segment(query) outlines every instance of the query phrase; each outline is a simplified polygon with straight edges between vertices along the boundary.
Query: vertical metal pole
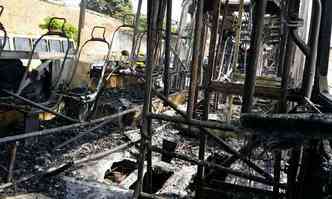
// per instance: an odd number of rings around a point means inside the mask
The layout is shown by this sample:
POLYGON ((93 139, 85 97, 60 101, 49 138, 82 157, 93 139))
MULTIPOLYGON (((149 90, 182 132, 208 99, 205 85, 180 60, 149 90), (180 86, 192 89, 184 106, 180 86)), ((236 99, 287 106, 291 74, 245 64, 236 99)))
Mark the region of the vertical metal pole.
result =
MULTIPOLYGON (((144 165, 147 149, 151 142, 151 120, 148 116, 151 109, 152 85, 153 83, 152 76, 154 65, 154 49, 156 41, 156 16, 155 18, 157 7, 156 9, 155 3, 160 0, 147 0, 148 18, 148 23, 147 46, 147 64, 145 70, 145 93, 143 111, 143 125, 141 129, 141 134, 140 153, 138 169, 138 178, 134 195, 134 198, 138 199, 142 190, 144 169, 144 165)), ((151 187, 151 178, 152 174, 151 159, 151 151, 149 148, 147 171, 148 178, 148 182, 149 190, 151 187)))
MULTIPOLYGON (((281 83, 282 91, 280 103, 279 112, 288 112, 287 98, 288 94, 289 78, 290 70, 294 59, 296 47, 290 34, 290 30, 288 28, 287 32, 288 36, 286 46, 286 58, 284 64, 282 78, 282 85, 281 83)), ((297 172, 299 164, 300 154, 300 149, 297 147, 291 150, 291 156, 289 162, 289 167, 287 173, 287 199, 296 199, 296 184, 297 172)), ((297 17, 299 13, 300 0, 295 0, 293 1, 287 1, 288 17, 292 16, 297 17)))
POLYGON ((224 26, 226 19, 227 14, 228 16, 229 0, 226 0, 223 7, 223 12, 222 16, 223 16, 220 27, 221 26, 219 38, 217 50, 217 56, 215 57, 216 61, 216 65, 220 65, 221 68, 222 66, 222 57, 224 56, 223 53, 224 50, 223 50, 226 44, 224 43, 223 42, 224 34, 224 26), (221 44, 225 44, 223 45, 221 44))
POLYGON ((137 40, 139 29, 139 18, 140 20, 142 6, 143 0, 139 0, 138 3, 138 5, 135 18, 134 30, 132 44, 131 56, 129 57, 134 58, 137 46, 137 40))
POLYGON ((274 154, 274 183, 273 190, 274 196, 273 194, 273 199, 278 199, 280 198, 279 191, 280 187, 279 182, 280 184, 281 165, 281 151, 276 151, 274 154))
POLYGON ((193 51, 192 60, 191 75, 189 92, 187 112, 187 117, 188 119, 192 119, 195 102, 195 96, 198 78, 197 77, 198 73, 199 61, 199 53, 201 38, 203 23, 203 14, 204 0, 198 0, 198 2, 196 14, 196 20, 195 29, 194 40, 193 51))
MULTIPOLYGON (((281 113, 287 113, 287 104, 288 82, 288 77, 290 66, 285 64, 286 55, 287 47, 289 47, 288 42, 292 42, 290 41, 289 40, 289 32, 288 27, 284 26, 283 23, 281 23, 281 30, 282 36, 279 49, 279 53, 278 74, 283 77, 282 78, 282 95, 279 102, 278 112, 281 113)), ((275 199, 279 199, 279 191, 280 187, 279 182, 280 184, 281 166, 282 152, 277 150, 274 154, 274 179, 273 194, 274 192, 273 198, 275 199)), ((281 0, 281 22, 285 20, 285 14, 286 14, 288 10, 285 2, 281 0)))
MULTIPOLYGON (((286 51, 286 57, 283 68, 282 80, 281 84, 282 92, 281 96, 279 112, 284 113, 286 113, 288 108, 287 107, 288 85, 289 87, 289 77, 290 69, 292 65, 294 59, 296 47, 294 42, 293 41, 292 37, 288 36, 290 35, 290 30, 287 30, 287 34, 286 51)), ((291 1, 287 2, 288 12, 288 17, 292 15, 295 17, 298 16, 300 1, 301 0, 294 0, 296 1, 291 1)))
MULTIPOLYGON (((301 165, 301 169, 299 175, 299 194, 298 198, 308 199, 314 197, 319 198, 323 198, 323 189, 322 191, 323 184, 321 181, 321 152, 318 152, 319 143, 320 141, 316 139, 312 139, 303 145, 301 165)), ((310 40, 309 38, 310 53, 306 59, 306 63, 303 76, 303 82, 302 86, 304 97, 311 99, 313 89, 316 72, 317 58, 317 54, 319 43, 320 26, 322 18, 322 4, 321 0, 314 0, 313 2, 312 15, 310 29, 310 40)))
POLYGON ((281 78, 282 77, 286 55, 286 49, 289 33, 288 35, 289 31, 288 32, 287 27, 284 23, 286 20, 287 6, 284 4, 286 4, 284 0, 281 0, 280 5, 281 9, 280 14, 281 15, 280 19, 281 25, 280 24, 281 30, 280 29, 281 37, 279 49, 279 53, 278 68, 278 74, 281 78))
POLYGON ((171 54, 171 44, 172 18, 172 0, 167 0, 167 10, 166 29, 165 50, 165 61, 164 80, 164 94, 167 98, 168 96, 170 91, 169 84, 169 73, 171 54))
POLYGON ((267 0, 259 0, 261 1, 256 1, 256 9, 254 19, 253 33, 251 41, 251 45, 249 53, 250 53, 249 58, 249 63, 248 67, 246 71, 246 75, 244 87, 243 100, 242 109, 242 113, 246 113, 251 112, 252 108, 255 89, 256 79, 257 66, 259 61, 263 38, 264 20, 265 11, 267 3, 267 0))
MULTIPOLYGON (((200 48, 199 52, 200 52, 198 57, 199 63, 198 71, 197 75, 198 75, 197 79, 197 83, 195 95, 194 102, 195 106, 194 108, 194 112, 196 111, 195 108, 197 108, 196 104, 197 104, 198 101, 199 89, 202 84, 203 78, 202 71, 203 73, 203 64, 206 48, 207 39, 208 35, 208 28, 207 23, 209 22, 208 15, 209 14, 205 13, 203 19, 203 24, 201 37, 200 48)), ((194 116, 195 118, 195 113, 194 116)))
POLYGON ((8 173, 7 180, 8 182, 12 182, 13 178, 14 171, 16 159, 17 151, 18 142, 13 142, 15 143, 10 144, 10 157, 8 173))
MULTIPOLYGON (((320 76, 327 76, 328 74, 329 66, 330 48, 331 36, 332 30, 331 32, 332 22, 332 12, 329 11, 332 9, 332 1, 328 0, 323 0, 322 2, 323 8, 321 25, 320 30, 320 34, 319 45, 318 49, 320 50, 317 59, 317 73, 320 74, 316 76, 315 91, 315 93, 317 93, 321 92, 321 89, 319 84, 320 76)), ((319 95, 314 94, 317 96, 319 95)))
MULTIPOLYGON (((222 19, 220 27, 221 27, 219 31, 220 31, 219 36, 217 48, 217 56, 215 56, 215 65, 220 67, 219 69, 220 73, 222 70, 224 57, 225 55, 224 51, 225 51, 227 44, 225 43, 223 43, 224 33, 224 27, 226 16, 228 15, 229 1, 230 0, 226 0, 224 4, 223 9, 222 19)), ((214 98, 214 109, 218 109, 219 101, 221 94, 219 93, 215 93, 214 98)), ((219 73, 216 73, 212 75, 216 76, 213 78, 218 80, 219 73)))
MULTIPOLYGON (((237 24, 236 28, 237 28, 236 32, 235 45, 235 49, 233 62, 232 64, 234 72, 233 71, 233 75, 236 70, 237 72, 237 67, 239 54, 240 46, 241 33, 242 25, 242 20, 244 8, 244 0, 240 0, 240 5, 238 17, 237 24)), ((232 101, 234 100, 229 100, 232 101)))
POLYGON ((322 12, 322 7, 321 0, 314 0, 311 24, 311 28, 309 44, 310 46, 311 52, 307 58, 306 60, 306 64, 303 76, 303 82, 302 86, 304 97, 309 98, 310 100, 312 93, 315 77, 316 68, 317 60, 317 55, 319 40, 319 35, 320 27, 322 12))
MULTIPOLYGON (((221 1, 220 0, 216 0, 214 1, 213 20, 213 24, 211 30, 210 46, 209 50, 208 65, 207 70, 206 68, 203 81, 204 91, 204 105, 203 120, 206 121, 208 120, 209 113, 210 95, 209 88, 215 67, 216 44, 219 27, 219 17, 221 1)), ((203 197, 200 190, 203 184, 204 177, 205 173, 205 169, 204 166, 200 165, 199 167, 198 165, 198 178, 199 182, 198 182, 200 186, 198 188, 196 198, 203 198, 203 197)), ((206 134, 201 134, 200 140, 199 157, 200 161, 205 159, 205 155, 207 138, 206 134)))
POLYGON ((86 0, 81 0, 80 7, 80 12, 78 28, 78 33, 77 44, 76 51, 78 52, 80 47, 82 34, 82 30, 84 29, 85 20, 86 6, 87 6, 86 4, 86 0))
MULTIPOLYGON (((177 32, 178 33, 175 46, 175 50, 174 54, 182 50, 181 43, 183 33, 184 29, 183 27, 186 22, 187 16, 187 10, 189 2, 189 0, 183 0, 181 13, 180 20, 178 27, 177 32)), ((177 90, 181 90, 181 79, 182 75, 181 70, 181 66, 179 63, 179 61, 182 61, 181 58, 182 57, 180 53, 179 54, 179 60, 178 59, 174 59, 174 64, 176 68, 176 88, 177 90)))

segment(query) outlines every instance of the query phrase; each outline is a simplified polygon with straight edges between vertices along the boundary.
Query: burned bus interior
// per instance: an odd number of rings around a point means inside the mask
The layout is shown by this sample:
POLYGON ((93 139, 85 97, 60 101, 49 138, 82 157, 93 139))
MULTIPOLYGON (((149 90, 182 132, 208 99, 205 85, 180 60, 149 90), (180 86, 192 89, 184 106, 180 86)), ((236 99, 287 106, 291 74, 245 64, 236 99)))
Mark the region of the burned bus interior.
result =
MULTIPOLYGON (((30 35, 16 30, 28 30, 31 24, 23 23, 21 18, 13 25, 16 4, 6 0, 0 1, 0 195, 4 199, 35 198, 64 198, 68 199, 109 198, 142 198, 165 199, 169 198, 282 199, 332 199, 332 128, 332 58, 331 54, 332 1, 328 0, 140 0, 128 1, 102 0, 78 0, 75 8, 67 8, 63 0, 44 1, 34 0, 36 16, 48 8, 65 10, 56 16, 49 17, 42 30, 30 35), (135 5, 131 14, 125 14, 115 20, 112 14, 102 13, 92 9, 99 5, 101 9, 116 7, 119 2, 130 2, 135 5), (73 38, 68 34, 70 22, 78 29, 73 38), (69 13, 75 11, 76 23, 69 17, 69 13)), ((21 3, 26 1, 14 0, 21 3)))

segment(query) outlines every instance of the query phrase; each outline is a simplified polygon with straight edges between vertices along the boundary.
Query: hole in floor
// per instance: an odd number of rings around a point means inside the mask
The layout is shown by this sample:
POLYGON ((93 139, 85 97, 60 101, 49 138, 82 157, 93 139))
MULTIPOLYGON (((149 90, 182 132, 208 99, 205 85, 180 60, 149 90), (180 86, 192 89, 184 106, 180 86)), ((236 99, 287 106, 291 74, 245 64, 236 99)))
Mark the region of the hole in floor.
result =
POLYGON ((108 170, 105 173, 104 179, 110 182, 119 184, 120 183, 131 173, 136 169, 137 169, 137 163, 133 161, 127 160, 121 160, 123 161, 113 163, 112 167, 108 170))
MULTIPOLYGON (((163 170, 159 168, 153 168, 152 177, 152 192, 155 193, 162 188, 165 183, 174 173, 175 172, 171 172, 163 170)), ((143 188, 143 192, 148 192, 147 187, 147 174, 144 175, 143 188)), ((130 189, 135 189, 136 183, 138 182, 135 182, 131 187, 130 185, 130 189)))

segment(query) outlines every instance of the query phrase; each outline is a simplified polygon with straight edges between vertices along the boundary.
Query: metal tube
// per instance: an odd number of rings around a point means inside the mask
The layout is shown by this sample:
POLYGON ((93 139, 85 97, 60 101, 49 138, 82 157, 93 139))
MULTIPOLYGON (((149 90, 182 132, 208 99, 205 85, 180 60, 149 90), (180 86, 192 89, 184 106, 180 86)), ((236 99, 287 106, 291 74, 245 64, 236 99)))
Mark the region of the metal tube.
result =
POLYGON ((145 199, 143 198, 150 199, 167 199, 167 198, 153 194, 152 194, 141 192, 140 197, 140 198, 145 199))
MULTIPOLYGON (((289 79, 290 69, 293 63, 296 47, 291 36, 290 35, 290 30, 287 30, 287 37, 288 35, 286 46, 286 53, 285 51, 286 58, 284 64, 282 77, 281 86, 282 92, 280 102, 280 106, 279 111, 282 112, 287 112, 288 107, 287 106, 287 100, 289 83, 289 79)), ((288 6, 288 15, 292 15, 295 17, 298 16, 299 8, 299 0, 294 0, 296 1, 290 1, 286 3, 290 4, 288 6)))
MULTIPOLYGON (((223 182, 225 181, 217 180, 212 180, 211 184, 213 185, 213 188, 217 188, 218 190, 218 192, 226 192, 226 193, 230 191, 232 192, 237 191, 237 193, 254 194, 258 197, 261 196, 269 198, 272 198, 273 194, 273 192, 272 191, 256 188, 239 185, 227 183, 223 182)), ((284 194, 280 194, 279 197, 282 196, 284 196, 284 194)))
POLYGON ((276 151, 274 154, 274 177, 273 194, 273 199, 279 199, 280 197, 279 188, 280 190, 280 183, 281 165, 281 158, 282 160, 281 154, 282 156, 281 151, 276 151))
MULTIPOLYGON (((278 76, 280 76, 281 77, 283 73, 285 60, 286 56, 286 48, 289 35, 289 31, 287 29, 286 25, 282 23, 281 26, 281 39, 279 48, 279 52, 278 69, 278 76)), ((287 14, 285 14, 287 10, 286 9, 285 1, 281 1, 281 9, 280 13, 281 17, 280 21, 286 21, 285 16, 287 14)))
MULTIPOLYGON (((136 187, 134 195, 134 198, 138 199, 142 191, 143 179, 144 164, 147 150, 147 145, 151 145, 151 118, 148 117, 148 115, 151 110, 151 102, 152 94, 151 96, 153 82, 152 75, 155 61, 154 60, 154 48, 155 48, 157 33, 156 35, 157 25, 158 8, 159 0, 147 0, 148 16, 148 25, 147 42, 147 62, 145 70, 145 92, 143 110, 143 125, 141 129, 141 137, 140 153, 138 169, 138 175, 136 187)), ((150 186, 151 182, 152 169, 151 166, 151 154, 149 154, 147 173, 148 177, 148 183, 150 186)))
POLYGON ((172 36, 171 38, 172 28, 172 0, 167 0, 167 10, 166 29, 165 48, 165 61, 164 80, 163 78, 164 84, 164 95, 167 96, 168 96, 170 91, 169 73, 171 54, 171 42, 172 36))
POLYGON ((137 45, 137 38, 139 30, 139 18, 140 20, 142 6, 143 0, 139 0, 138 3, 137 11, 136 12, 134 28, 133 39, 132 43, 131 58, 134 58, 137 45))
POLYGON ((155 114, 151 113, 149 115, 150 118, 155 119, 167 121, 177 123, 184 124, 201 127, 206 128, 217 129, 227 131, 235 131, 236 129, 236 127, 234 126, 222 123, 210 121, 203 121, 194 119, 188 120, 189 119, 184 119, 181 117, 177 117, 159 114, 155 114))
MULTIPOLYGON (((221 28, 218 41, 217 51, 217 55, 215 59, 216 65, 219 65, 222 69, 222 57, 224 57, 224 53, 223 52, 226 45, 226 44, 223 43, 225 23, 226 19, 227 14, 228 16, 229 0, 226 0, 224 5, 223 7, 223 11, 221 24, 220 26, 221 28), (222 45, 223 44, 225 45, 222 45)), ((218 76, 218 74, 215 75, 217 75, 216 79, 218 76)), ((219 30, 218 31, 219 33, 219 30)))
POLYGON ((17 142, 13 142, 15 143, 10 144, 10 158, 8 171, 7 182, 12 182, 13 180, 13 176, 15 165, 17 153, 17 148, 19 143, 17 142))
POLYGON ((85 20, 86 6, 87 8, 86 1, 87 0, 81 0, 80 7, 80 12, 79 19, 77 40, 76 55, 79 51, 81 42, 82 33, 83 28, 84 29, 85 20))
MULTIPOLYGON (((208 88, 210 84, 215 66, 215 53, 216 43, 219 26, 219 19, 220 5, 221 5, 220 1, 214 1, 214 6, 213 4, 214 9, 213 14, 213 23, 211 31, 210 47, 209 51, 208 66, 205 72, 203 80, 203 86, 205 87, 204 94, 204 107, 203 120, 206 121, 208 120, 209 110, 210 93, 208 88)), ((207 134, 202 134, 200 137, 199 158, 200 161, 203 161, 205 159, 205 155, 207 138, 207 134)), ((196 198, 202 198, 201 192, 200 188, 202 187, 205 173, 205 169, 204 165, 199 165, 197 174, 200 185, 197 191, 196 198)))
POLYGON ((17 94, 11 92, 3 89, 0 89, 0 92, 3 92, 20 100, 27 104, 28 104, 39 109, 53 114, 67 121, 75 123, 79 121, 63 114, 56 112, 49 108, 37 103, 30 100, 17 94))
POLYGON ((296 29, 292 29, 290 32, 293 40, 295 43, 299 48, 306 56, 310 56, 311 50, 309 46, 307 46, 307 45, 300 37, 296 29))
POLYGON ((233 68, 233 74, 237 71, 237 67, 240 49, 241 37, 242 23, 242 19, 244 8, 244 0, 240 0, 239 10, 238 15, 236 30, 235 45, 235 49, 234 54, 233 63, 231 64, 233 68))
POLYGON ((87 122, 77 123, 69 125, 51 129, 47 129, 39 131, 23 134, 12 136, 0 138, 0 145, 1 143, 5 143, 22 140, 29 138, 40 136, 44 136, 60 132, 68 130, 75 128, 87 126, 95 124, 106 121, 111 121, 121 116, 129 113, 138 111, 139 110, 136 106, 136 108, 130 109, 120 113, 109 116, 108 116, 94 120, 87 122))
MULTIPOLYGON (((332 16, 332 11, 331 13, 332 5, 332 1, 328 0, 323 0, 322 3, 323 7, 322 18, 320 29, 319 53, 317 59, 317 70, 321 76, 327 76, 328 74, 329 66, 330 48, 331 36, 332 16)), ((317 76, 318 81, 320 76, 317 76)), ((319 87, 319 83, 317 83, 318 88, 319 87)))
POLYGON ((198 54, 203 52, 199 52, 201 40, 202 31, 203 23, 203 13, 204 1, 202 0, 198 0, 196 15, 196 19, 195 30, 194 38, 192 62, 191 72, 190 85, 188 98, 187 115, 188 120, 193 118, 193 114, 195 103, 195 98, 196 90, 198 82, 198 76, 199 58, 198 54))
POLYGON ((256 9, 255 16, 254 20, 253 33, 251 41, 251 47, 249 58, 249 62, 248 67, 246 71, 246 76, 244 86, 243 101, 241 113, 246 113, 251 112, 253 101, 255 89, 256 80, 257 66, 259 61, 262 44, 263 39, 264 21, 265 10, 267 5, 267 0, 261 0, 256 2, 256 9))
POLYGON ((314 0, 313 9, 313 13, 312 20, 311 29, 310 42, 309 40, 311 52, 309 56, 307 57, 306 62, 306 66, 304 71, 303 80, 302 90, 303 90, 304 97, 311 98, 316 72, 317 56, 318 47, 319 41, 319 35, 320 27, 322 12, 322 7, 321 0, 314 0))
POLYGON ((134 142, 129 142, 118 146, 114 148, 107 151, 103 152, 93 155, 77 160, 76 160, 72 163, 75 165, 79 165, 84 164, 88 162, 99 160, 116 152, 124 150, 129 148, 140 142, 138 141, 134 142))

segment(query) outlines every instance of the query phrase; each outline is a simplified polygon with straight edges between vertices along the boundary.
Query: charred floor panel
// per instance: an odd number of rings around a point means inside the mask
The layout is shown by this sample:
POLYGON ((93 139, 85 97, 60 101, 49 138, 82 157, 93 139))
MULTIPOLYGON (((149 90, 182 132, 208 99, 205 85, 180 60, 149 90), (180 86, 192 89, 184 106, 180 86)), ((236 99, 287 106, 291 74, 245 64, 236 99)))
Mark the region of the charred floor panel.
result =
POLYGON ((49 17, 46 24, 39 26, 47 32, 37 38, 29 36, 16 36, 8 27, 8 21, 2 20, 1 15, 12 15, 0 4, 0 197, 6 199, 35 198, 87 199, 92 198, 126 199, 147 198, 164 199, 169 198, 286 199, 332 198, 332 117, 332 96, 329 92, 328 78, 332 19, 332 0, 212 0, 184 0, 179 8, 173 0, 138 0, 135 14, 126 14, 116 28, 99 26, 85 27, 86 17, 93 10, 106 19, 106 14, 115 17, 114 13, 101 13, 113 6, 121 6, 119 2, 80 0, 77 37, 68 34, 68 22, 65 16, 49 17), (123 44, 127 44, 122 33, 130 34, 131 43, 120 51, 114 50, 123 44), (181 17, 175 24, 173 15, 176 10, 181 17))

